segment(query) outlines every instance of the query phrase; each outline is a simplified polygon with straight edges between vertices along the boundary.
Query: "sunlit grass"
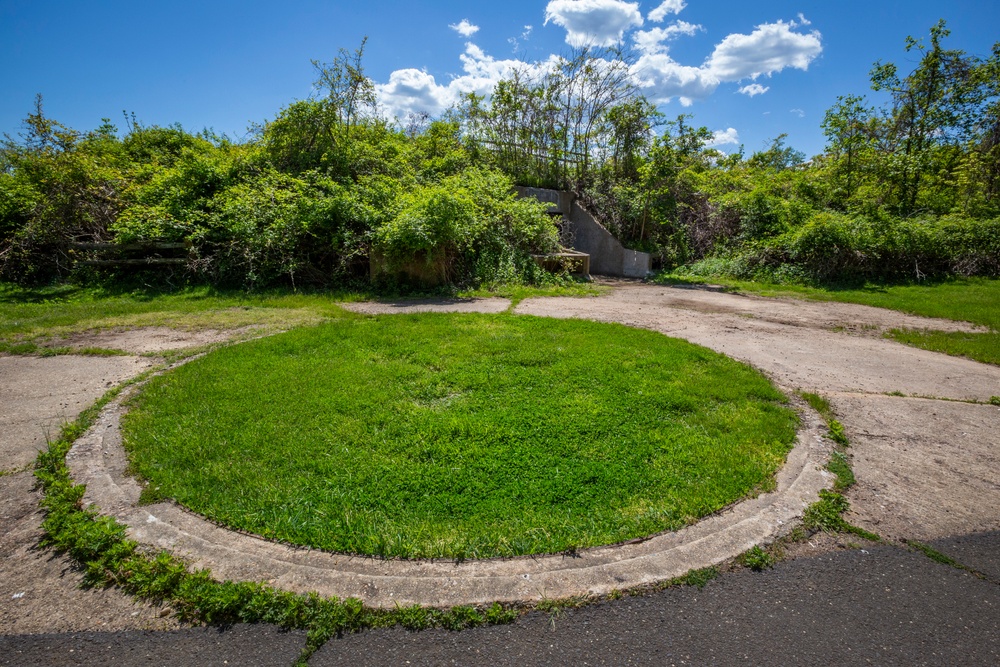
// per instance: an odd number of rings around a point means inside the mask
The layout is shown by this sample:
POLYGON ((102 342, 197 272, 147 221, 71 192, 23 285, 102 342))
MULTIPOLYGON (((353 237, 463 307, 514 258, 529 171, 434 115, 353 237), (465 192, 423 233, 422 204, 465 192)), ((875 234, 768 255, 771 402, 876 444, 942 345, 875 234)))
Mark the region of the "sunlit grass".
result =
POLYGON ((169 496, 213 519, 264 536, 330 550, 388 556, 468 558, 558 552, 625 540, 682 526, 770 485, 794 439, 797 418, 771 384, 751 368, 691 344, 623 326, 505 315, 345 316, 333 322, 223 349, 151 381, 123 423, 134 469, 151 483, 145 497, 169 496))

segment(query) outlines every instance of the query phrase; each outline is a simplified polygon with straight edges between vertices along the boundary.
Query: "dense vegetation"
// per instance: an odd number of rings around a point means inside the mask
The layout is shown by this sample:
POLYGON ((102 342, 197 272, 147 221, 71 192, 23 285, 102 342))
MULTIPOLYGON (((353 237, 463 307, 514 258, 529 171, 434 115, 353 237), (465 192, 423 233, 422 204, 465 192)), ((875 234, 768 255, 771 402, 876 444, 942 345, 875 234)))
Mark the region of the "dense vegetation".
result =
POLYGON ((273 284, 332 284, 366 273, 368 257, 377 256, 386 276, 408 266, 415 274, 460 283, 531 282, 540 276, 529 254, 555 248, 555 227, 538 204, 514 198, 508 176, 473 162, 462 144, 457 123, 434 122, 417 136, 408 136, 371 112, 374 101, 370 82, 360 70, 361 52, 343 54, 333 64, 316 64, 326 96, 291 104, 258 130, 252 140, 238 144, 210 133, 192 134, 177 128, 144 127, 132 119, 123 138, 109 122, 84 135, 45 117, 40 99, 19 140, 7 139, 0 155, 0 277, 20 282, 42 282, 82 273, 74 259, 100 257, 79 243, 114 242, 124 248, 153 241, 183 243, 190 247, 186 270, 195 280, 253 288, 273 284))
POLYGON ((858 96, 841 97, 827 113, 822 126, 828 141, 825 152, 808 161, 779 135, 765 151, 727 155, 710 147, 712 132, 682 116, 668 123, 622 73, 627 66, 621 53, 583 54, 552 75, 525 83, 522 76, 504 84, 489 103, 473 97, 468 106, 473 138, 488 148, 493 163, 527 181, 572 187, 624 244, 652 252, 662 268, 687 267, 688 273, 786 281, 911 280, 952 275, 1000 276, 1000 42, 987 59, 944 48, 948 32, 942 22, 932 28, 927 44, 908 37, 905 50, 917 66, 905 76, 892 64, 877 63, 871 72, 872 87, 884 103, 879 107, 858 96))
POLYGON ((362 48, 316 65, 320 96, 291 104, 240 144, 207 132, 192 134, 178 127, 144 127, 130 118, 123 136, 109 121, 90 133, 75 132, 44 116, 40 99, 18 139, 7 137, 0 152, 0 279, 29 283, 106 277, 122 270, 94 265, 104 255, 85 243, 110 242, 146 257, 153 241, 186 249, 184 271, 167 278, 253 288, 269 285, 340 284, 370 275, 477 286, 545 281, 529 255, 557 248, 557 229, 538 206, 512 197, 511 183, 573 188, 625 244, 652 252, 658 266, 694 274, 788 281, 891 280, 960 275, 1000 276, 1000 42, 987 58, 945 48, 948 32, 942 22, 932 28, 927 43, 907 38, 906 51, 918 64, 904 75, 892 64, 877 63, 870 75, 880 106, 857 96, 840 97, 823 122, 828 148, 808 162, 780 136, 760 153, 726 155, 710 147, 711 133, 683 116, 668 122, 638 93, 626 53, 584 49, 550 67, 533 66, 499 83, 489 99, 472 95, 443 119, 409 118, 401 128, 378 117, 373 84, 362 72, 362 48))

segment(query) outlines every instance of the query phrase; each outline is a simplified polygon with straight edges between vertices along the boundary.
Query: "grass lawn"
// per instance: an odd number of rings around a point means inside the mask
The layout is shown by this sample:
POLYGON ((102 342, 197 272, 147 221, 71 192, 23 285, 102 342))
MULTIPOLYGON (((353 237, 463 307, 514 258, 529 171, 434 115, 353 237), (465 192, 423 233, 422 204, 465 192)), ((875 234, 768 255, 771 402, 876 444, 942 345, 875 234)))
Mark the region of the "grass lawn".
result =
POLYGON ((893 330, 886 335, 900 342, 930 350, 968 358, 987 363, 1000 364, 1000 279, 968 278, 937 282, 900 285, 868 285, 861 287, 817 287, 749 282, 716 277, 696 278, 666 274, 660 277, 661 282, 709 282, 721 284, 736 290, 751 292, 767 296, 784 296, 855 303, 885 308, 922 316, 965 321, 987 327, 994 331, 975 334, 910 330, 893 330))
POLYGON ((342 552, 407 557, 475 558, 559 552, 620 541, 680 527, 759 490, 768 489, 793 442, 798 419, 775 387, 751 368, 700 347, 650 332, 610 324, 520 316, 423 314, 368 317, 345 315, 331 322, 225 348, 153 379, 135 399, 122 427, 134 471, 150 482, 143 498, 171 497, 212 519, 271 538, 342 552))

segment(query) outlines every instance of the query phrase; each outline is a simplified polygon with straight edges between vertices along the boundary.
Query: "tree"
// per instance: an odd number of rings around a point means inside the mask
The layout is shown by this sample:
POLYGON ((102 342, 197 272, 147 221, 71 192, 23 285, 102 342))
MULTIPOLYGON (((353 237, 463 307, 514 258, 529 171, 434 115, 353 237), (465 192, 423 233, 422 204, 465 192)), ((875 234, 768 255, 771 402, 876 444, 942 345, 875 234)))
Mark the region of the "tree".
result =
MULTIPOLYGON (((607 119, 611 110, 634 102, 638 97, 625 54, 621 50, 580 48, 567 57, 562 57, 548 70, 527 66, 517 69, 497 84, 489 98, 472 94, 466 97, 462 110, 468 136, 473 144, 481 144, 492 154, 497 165, 525 184, 567 187, 585 181, 594 161, 611 142, 607 133, 617 127, 607 119)), ((651 105, 635 107, 649 112, 651 105)))
POLYGON ((932 178, 936 174, 951 173, 962 160, 962 147, 978 141, 984 146, 989 145, 990 122, 983 122, 991 109, 996 113, 998 92, 995 76, 1000 54, 995 45, 993 57, 986 61, 957 50, 945 49, 942 42, 950 35, 943 19, 931 28, 929 45, 912 37, 906 37, 905 52, 917 52, 920 57, 917 67, 902 78, 895 64, 877 62, 871 72, 872 90, 888 92, 891 96, 891 107, 883 111, 881 146, 886 158, 879 175, 891 190, 894 211, 907 216, 921 209, 922 186, 929 181, 932 188, 940 184, 932 178))
POLYGON ((357 49, 352 52, 341 48, 337 57, 331 63, 322 63, 313 59, 312 63, 318 74, 315 86, 326 93, 325 103, 336 115, 339 127, 343 129, 345 138, 349 138, 351 130, 360 120, 370 115, 376 115, 377 101, 374 84, 364 73, 363 64, 364 50, 368 39, 366 35, 357 49))
POLYGON ((783 133, 772 139, 769 147, 765 150, 752 154, 748 161, 749 166, 774 171, 781 171, 802 164, 805 160, 805 155, 792 147, 784 145, 788 135, 783 133))
POLYGON ((826 112, 822 125, 823 130, 828 140, 827 150, 828 156, 833 162, 832 166, 836 178, 841 181, 842 199, 849 200, 856 190, 860 166, 861 154, 870 143, 869 122, 872 117, 872 110, 865 105, 865 97, 849 95, 837 97, 837 104, 826 112))

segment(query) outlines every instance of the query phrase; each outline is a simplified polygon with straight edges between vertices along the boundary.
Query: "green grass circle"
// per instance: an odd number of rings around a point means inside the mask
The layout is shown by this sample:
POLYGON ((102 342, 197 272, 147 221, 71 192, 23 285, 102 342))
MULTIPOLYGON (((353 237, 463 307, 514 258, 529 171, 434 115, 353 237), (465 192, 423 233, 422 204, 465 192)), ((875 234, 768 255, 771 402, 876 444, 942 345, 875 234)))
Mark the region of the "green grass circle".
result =
POLYGON ((122 427, 133 468, 161 497, 170 497, 215 521, 267 537, 334 551, 385 556, 471 558, 549 553, 614 543, 677 528, 769 486, 794 440, 797 418, 781 394, 754 369, 700 347, 655 333, 611 324, 518 316, 421 314, 378 317, 345 317, 331 323, 225 348, 153 379, 133 401, 122 427))

